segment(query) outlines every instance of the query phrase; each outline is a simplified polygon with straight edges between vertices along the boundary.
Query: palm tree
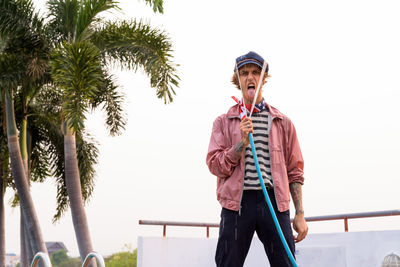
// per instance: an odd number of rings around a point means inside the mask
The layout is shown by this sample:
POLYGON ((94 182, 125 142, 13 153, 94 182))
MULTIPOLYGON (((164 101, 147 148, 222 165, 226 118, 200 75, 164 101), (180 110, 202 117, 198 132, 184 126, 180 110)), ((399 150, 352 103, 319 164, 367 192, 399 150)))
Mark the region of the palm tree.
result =
MULTIPOLYGON (((85 114, 91 108, 95 108, 106 101, 108 118, 106 122, 109 128, 111 135, 118 134, 124 125, 120 118, 120 110, 114 108, 116 87, 106 69, 116 63, 122 67, 136 71, 139 66, 150 76, 150 85, 156 89, 156 95, 167 103, 172 102, 174 91, 173 86, 178 86, 178 79, 174 65, 171 61, 171 45, 166 34, 158 29, 154 29, 149 25, 139 21, 104 22, 99 16, 102 12, 113 9, 117 9, 117 2, 110 0, 49 0, 48 5, 50 20, 49 25, 50 31, 58 43, 52 54, 51 67, 52 77, 62 96, 62 112, 64 135, 65 169, 65 179, 76 236, 82 261, 92 248, 88 224, 83 205, 80 176, 76 151, 76 138, 84 129, 85 114), (102 91, 110 94, 101 95, 102 91)), ((162 12, 162 0, 146 0, 148 4, 152 5, 155 11, 162 12)))
MULTIPOLYGON (((22 157, 20 147, 23 147, 22 155, 26 156, 25 149, 25 143, 19 144, 17 127, 15 117, 14 101, 15 93, 19 90, 23 90, 26 84, 37 82, 44 72, 46 66, 43 58, 46 44, 41 33, 42 21, 37 14, 33 11, 31 1, 22 1, 0 0, 0 36, 2 39, 2 44, 0 58, 0 71, 1 69, 0 85, 6 108, 6 118, 8 145, 10 159, 12 172, 21 205, 21 213, 24 218, 25 230, 21 229, 22 234, 26 232, 30 246, 34 252, 42 251, 47 253, 31 196, 30 195, 25 161, 22 157)), ((24 127, 21 130, 23 136, 25 132, 24 127)), ((21 141, 27 140, 23 137, 21 141)))
MULTIPOLYGON (((31 96, 21 89, 16 95, 16 113, 17 121, 21 122, 19 128, 21 129, 19 137, 21 146, 21 151, 25 151, 26 155, 22 157, 25 166, 28 179, 34 182, 42 182, 48 177, 55 177, 57 184, 57 212, 54 217, 54 221, 59 219, 68 206, 67 204, 68 200, 65 183, 63 142, 63 135, 59 126, 60 124, 59 100, 55 95, 55 90, 49 86, 45 85, 39 90, 35 90, 35 97, 31 96), (27 134, 21 134, 24 130, 27 134)), ((97 163, 98 151, 94 142, 88 135, 77 135, 77 149, 79 168, 82 179, 82 194, 84 201, 89 198, 93 190, 93 183, 95 171, 94 165, 97 163)), ((24 242, 25 231, 24 223, 21 223, 21 266, 28 266, 32 259, 34 251, 30 248, 29 242, 24 242)), ((19 204, 18 195, 13 202, 14 207, 19 204)))

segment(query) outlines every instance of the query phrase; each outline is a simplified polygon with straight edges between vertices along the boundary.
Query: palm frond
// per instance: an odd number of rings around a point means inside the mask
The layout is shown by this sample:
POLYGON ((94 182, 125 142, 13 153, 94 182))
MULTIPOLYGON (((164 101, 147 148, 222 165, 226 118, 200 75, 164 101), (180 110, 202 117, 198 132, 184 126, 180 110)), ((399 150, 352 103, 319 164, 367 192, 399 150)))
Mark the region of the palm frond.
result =
POLYGON ((93 25, 97 22, 97 18, 100 13, 110 9, 114 9, 118 8, 117 6, 117 2, 112 0, 83 0, 80 5, 80 8, 78 13, 76 29, 74 35, 74 41, 82 41, 87 39, 90 35, 92 31, 93 25))
POLYGON ((124 96, 118 91, 118 87, 115 83, 113 77, 104 71, 104 79, 103 86, 100 87, 98 92, 96 96, 92 101, 92 109, 94 109, 101 105, 103 110, 106 114, 106 124, 112 136, 121 134, 121 131, 125 129, 126 122, 125 115, 122 108, 122 103, 124 100, 124 96))
POLYGON ((99 152, 97 148, 98 144, 89 134, 84 132, 79 132, 76 136, 77 151, 78 165, 80 176, 83 200, 87 202, 90 198, 92 194, 94 187, 94 180, 96 172, 95 167, 98 162, 98 154, 99 152))
MULTIPOLYGON (((68 196, 66 188, 65 178, 64 151, 64 135, 61 129, 61 116, 60 112, 47 112, 45 111, 36 118, 43 125, 42 129, 46 132, 44 136, 48 139, 43 141, 43 145, 46 149, 51 176, 55 178, 57 189, 56 201, 57 205, 56 209, 56 213, 53 218, 53 222, 57 221, 67 209, 69 204, 68 200, 68 196)), ((52 108, 47 106, 48 102, 43 102, 44 107, 45 105, 45 110, 52 110, 52 108)))
POLYGON ((34 12, 32 1, 28 0, 0 0, 0 35, 6 35, 18 33, 19 34, 25 30, 31 23, 34 12))
POLYGON ((158 12, 162 14, 164 10, 163 9, 163 0, 144 0, 146 3, 147 4, 151 6, 152 8, 153 6, 153 10, 156 14, 158 12))
POLYGON ((0 90, 4 89, 11 86, 16 87, 21 79, 23 78, 26 72, 25 66, 23 65, 21 60, 20 55, 7 53, 0 53, 0 90))
POLYGON ((15 56, 13 58, 21 61, 17 64, 18 68, 25 71, 25 77, 22 75, 15 80, 22 84, 22 79, 33 81, 41 79, 48 68, 47 62, 49 57, 49 50, 44 31, 43 20, 34 9, 33 4, 31 0, 0 0, 0 34, 2 37, 1 54, 9 54, 15 56))
POLYGON ((33 4, 31 0, 0 0, 0 35, 4 38, 8 39, 13 38, 15 39, 13 43, 16 41, 26 46, 26 44, 36 46, 44 39, 40 36, 44 34, 43 29, 44 22, 39 13, 35 11, 33 4))
POLYGON ((28 132, 31 137, 29 156, 29 161, 30 179, 35 182, 43 182, 47 178, 51 176, 51 170, 49 154, 47 150, 48 145, 50 141, 47 135, 49 129, 47 129, 48 123, 44 122, 46 118, 45 114, 40 114, 43 110, 36 106, 30 106, 28 113, 33 113, 36 115, 28 117, 28 132))
POLYGON ((135 21, 110 22, 106 23, 104 27, 97 29, 90 40, 103 52, 103 56, 110 62, 119 64, 123 67, 136 71, 138 66, 142 67, 147 75, 149 75, 151 87, 156 88, 157 97, 164 99, 164 103, 172 102, 175 94, 174 87, 178 87, 179 78, 176 73, 176 65, 171 61, 172 55, 172 45, 166 33, 158 29, 154 29, 149 25, 140 21, 135 21))
POLYGON ((70 127, 76 132, 80 132, 84 127, 85 114, 88 109, 90 99, 95 97, 99 87, 102 85, 102 71, 99 50, 89 42, 80 42, 78 43, 64 43, 54 51, 51 63, 54 82, 63 92, 64 97, 63 102, 63 110, 68 127, 70 127))
POLYGON ((7 40, 4 46, 3 50, 1 54, 5 55, 9 55, 9 57, 13 57, 13 63, 17 65, 20 69, 20 73, 24 72, 24 77, 19 77, 19 83, 28 83, 39 82, 44 83, 50 81, 48 74, 46 75, 49 71, 49 66, 48 64, 50 52, 45 40, 40 37, 42 36, 35 35, 31 35, 32 39, 23 38, 16 36, 10 36, 7 40), (18 60, 19 62, 15 62, 18 60))
POLYGON ((71 41, 76 28, 78 14, 79 8, 79 0, 49 0, 47 3, 49 21, 47 25, 55 43, 60 43, 64 41, 71 41))

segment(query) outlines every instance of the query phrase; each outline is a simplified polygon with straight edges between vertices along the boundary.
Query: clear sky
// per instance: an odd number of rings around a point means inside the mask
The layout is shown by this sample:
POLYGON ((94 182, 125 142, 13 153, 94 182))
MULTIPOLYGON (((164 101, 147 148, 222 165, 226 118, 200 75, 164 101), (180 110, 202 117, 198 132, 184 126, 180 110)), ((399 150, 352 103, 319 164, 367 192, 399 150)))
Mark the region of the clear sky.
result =
MULTIPOLYGON (((135 249, 139 235, 162 236, 162 227, 138 225, 138 219, 208 222, 219 222, 220 207, 215 195, 216 179, 209 173, 205 160, 213 120, 233 105, 232 94, 240 98, 240 93, 230 82, 235 58, 252 50, 260 54, 269 62, 271 79, 263 88, 265 100, 291 118, 296 127, 305 162, 305 184, 303 188, 303 198, 306 216, 395 209, 399 209, 400 123, 400 67, 399 2, 395 0, 350 0, 320 1, 316 0, 260 1, 215 0, 192 1, 164 0, 165 15, 156 14, 142 1, 121 0, 122 12, 109 13, 108 18, 142 18, 168 32, 174 47, 174 55, 181 80, 174 102, 167 106, 157 99, 148 79, 140 71, 136 73, 115 71, 122 91, 126 96, 125 109, 128 119, 126 131, 119 137, 108 137, 104 125, 104 114, 100 111, 88 116, 87 127, 99 143, 100 154, 94 194, 86 209, 94 248, 104 256, 119 251, 128 243, 135 249)), ((59 223, 52 225, 51 220, 55 210, 55 183, 50 179, 46 183, 32 185, 32 192, 45 241, 64 241, 72 256, 79 255, 70 213, 66 214, 59 223)), ((6 207, 6 251, 19 253, 19 210, 6 207)), ((350 220, 349 225, 350 231, 398 229, 400 218, 350 220)), ((335 222, 309 223, 310 233, 343 231, 343 221, 335 222)), ((205 237, 205 230, 196 228, 184 229, 171 227, 167 229, 167 236, 205 237)), ((44 5, 42 0, 35 3, 43 10, 44 5)), ((6 202, 11 198, 11 192, 7 191, 6 202)), ((214 229, 211 234, 215 237, 217 233, 214 229)))

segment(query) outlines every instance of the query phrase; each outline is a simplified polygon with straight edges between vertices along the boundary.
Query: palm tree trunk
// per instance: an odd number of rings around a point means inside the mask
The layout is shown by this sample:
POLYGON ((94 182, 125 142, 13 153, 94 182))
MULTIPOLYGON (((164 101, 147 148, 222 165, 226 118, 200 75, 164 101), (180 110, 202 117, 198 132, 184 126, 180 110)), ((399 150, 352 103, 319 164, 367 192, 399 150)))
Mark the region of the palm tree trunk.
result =
POLYGON ((0 267, 5 267, 6 265, 5 240, 5 226, 4 197, 4 187, 3 166, 3 160, 4 159, 0 158, 0 267))
POLYGON ((23 267, 28 267, 29 265, 27 250, 27 240, 25 228, 24 218, 21 206, 20 209, 21 212, 20 217, 20 266, 23 267))
MULTIPOLYGON (((28 235, 25 224, 25 220, 21 209, 20 224, 20 254, 21 252, 20 259, 20 266, 23 267, 29 267, 33 259, 33 251, 28 238, 28 235)), ((38 265, 42 266, 41 263, 38 265)))
POLYGON ((7 132, 9 152, 12 173, 20 200, 20 205, 25 219, 29 241, 34 252, 36 253, 40 251, 48 253, 43 240, 42 235, 34 205, 29 191, 29 187, 27 182, 25 170, 22 160, 18 141, 17 130, 15 120, 13 100, 10 93, 7 89, 5 95, 7 125, 7 132))
MULTIPOLYGON (((64 137, 65 168, 66 185, 69 198, 72 217, 76 237, 79 249, 81 260, 83 262, 86 256, 93 251, 89 229, 82 196, 80 178, 77 159, 75 133, 67 127, 64 137)), ((96 266, 95 259, 90 266, 96 266)))
MULTIPOLYGON (((23 214, 21 206, 20 208, 21 212, 20 213, 20 257, 21 267, 28 267, 30 263, 29 257, 28 255, 33 253, 29 251, 31 249, 29 245, 28 237, 25 224, 25 220, 23 214)), ((26 176, 27 175, 26 144, 27 143, 23 141, 26 140, 26 134, 27 122, 26 118, 24 118, 21 125, 21 129, 19 138, 20 140, 20 144, 21 156, 24 166, 26 176)), ((29 181, 27 178, 28 184, 29 186, 29 181)))
MULTIPOLYGON (((34 252, 30 244, 28 237, 28 235, 25 224, 25 218, 24 221, 24 225, 25 237, 26 253, 28 262, 28 266, 30 266, 33 260, 34 254, 34 252)), ((45 266, 44 265, 43 262, 40 262, 39 265, 41 267, 45 266)))

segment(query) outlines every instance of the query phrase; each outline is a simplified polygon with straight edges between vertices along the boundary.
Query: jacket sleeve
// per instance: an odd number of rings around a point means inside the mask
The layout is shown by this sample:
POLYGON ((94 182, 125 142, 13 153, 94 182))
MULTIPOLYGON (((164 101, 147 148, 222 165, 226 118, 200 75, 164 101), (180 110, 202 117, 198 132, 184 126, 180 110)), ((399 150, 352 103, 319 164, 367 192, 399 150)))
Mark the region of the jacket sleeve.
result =
POLYGON ((235 144, 231 145, 226 145, 229 143, 227 139, 228 138, 223 131, 223 124, 222 120, 225 119, 221 116, 214 121, 207 155, 206 162, 211 173, 215 175, 220 178, 227 178, 231 176, 235 168, 240 162, 241 156, 236 153, 234 149, 235 144))
POLYGON ((295 128, 292 122, 287 118, 286 127, 286 153, 285 157, 286 161, 288 178, 290 183, 299 183, 304 184, 304 161, 302 155, 295 128))

